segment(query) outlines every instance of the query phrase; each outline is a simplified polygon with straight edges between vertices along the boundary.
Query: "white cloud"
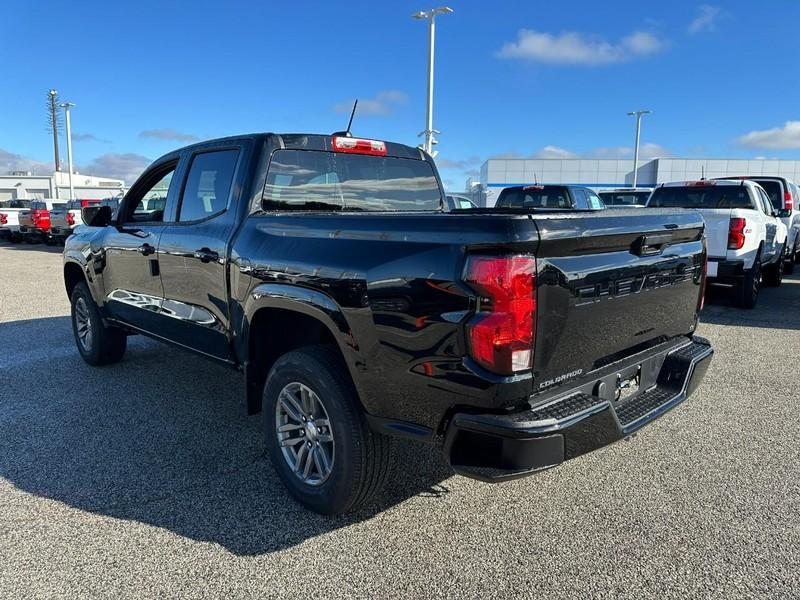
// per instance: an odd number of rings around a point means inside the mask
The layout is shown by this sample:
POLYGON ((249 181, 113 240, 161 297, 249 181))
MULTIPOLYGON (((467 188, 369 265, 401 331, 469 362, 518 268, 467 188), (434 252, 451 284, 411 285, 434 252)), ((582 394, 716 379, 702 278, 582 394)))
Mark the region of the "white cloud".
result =
POLYGON ((698 8, 698 13, 695 17, 689 24, 687 28, 688 32, 692 34, 696 34, 705 31, 714 31, 716 28, 716 22, 721 13, 720 7, 709 5, 700 5, 698 8))
POLYGON ((131 185, 152 161, 147 157, 133 153, 107 153, 96 158, 79 170, 84 173, 90 175, 120 179, 124 180, 127 185, 131 185))
POLYGON ((564 159, 577 157, 576 154, 563 148, 551 145, 547 145, 534 154, 534 158, 564 158, 564 159))
MULTIPOLYGON (((398 105, 404 104, 407 100, 407 95, 401 91, 395 90, 386 90, 377 93, 374 98, 359 98, 356 116, 360 115, 383 116, 391 114, 398 105)), ((335 104, 333 108, 336 112, 349 114, 352 110, 354 100, 348 100, 335 104)))
POLYGON ((519 30, 517 42, 506 42, 496 54, 498 58, 523 59, 544 63, 593 66, 625 62, 635 59, 645 57, 663 50, 667 46, 666 42, 650 32, 636 31, 613 43, 599 37, 576 32, 563 32, 557 35, 527 29, 519 30))
POLYGON ((786 121, 783 126, 765 130, 754 130, 738 138, 738 143, 747 147, 775 150, 800 149, 800 121, 786 121))
POLYGON ((0 173, 5 173, 11 171, 29 171, 34 174, 43 175, 49 175, 55 171, 54 162, 49 163, 40 161, 4 150, 0 148, 0 173))
POLYGON ((105 139, 99 137, 92 133, 73 133, 72 136, 73 141, 87 141, 103 143, 110 143, 110 140, 105 139))
POLYGON ((192 142, 200 139, 195 135, 178 131, 172 128, 163 128, 161 129, 145 130, 138 135, 143 138, 150 138, 164 140, 175 141, 192 142))

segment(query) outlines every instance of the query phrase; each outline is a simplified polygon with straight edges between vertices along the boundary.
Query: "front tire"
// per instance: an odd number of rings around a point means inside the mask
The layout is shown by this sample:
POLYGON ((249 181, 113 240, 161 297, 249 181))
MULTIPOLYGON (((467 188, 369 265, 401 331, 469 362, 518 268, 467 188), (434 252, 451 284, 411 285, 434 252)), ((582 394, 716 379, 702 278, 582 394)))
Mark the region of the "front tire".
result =
POLYGON ((336 515, 357 509, 369 500, 383 485, 388 471, 391 439, 376 433, 369 428, 352 382, 338 352, 332 346, 310 346, 285 354, 276 361, 267 378, 262 399, 263 426, 267 449, 276 472, 293 497, 306 507, 321 514, 336 515))
POLYGON ((97 307, 85 282, 80 282, 74 288, 71 295, 72 308, 71 312, 74 337, 80 354, 85 362, 93 366, 107 365, 120 361, 125 353, 127 342, 126 333, 121 329, 104 326, 97 307))
POLYGON ((795 270, 795 266, 797 262, 798 252, 797 241, 794 248, 789 252, 784 267, 784 274, 788 275, 792 275, 795 270))

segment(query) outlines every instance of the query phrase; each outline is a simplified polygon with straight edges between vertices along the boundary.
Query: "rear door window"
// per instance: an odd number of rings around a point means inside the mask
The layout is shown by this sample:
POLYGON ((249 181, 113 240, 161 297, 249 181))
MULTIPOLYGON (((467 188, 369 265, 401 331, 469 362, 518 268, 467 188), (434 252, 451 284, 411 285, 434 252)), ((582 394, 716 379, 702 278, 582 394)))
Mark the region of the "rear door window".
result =
POLYGON ((221 150, 223 151, 206 152, 193 157, 180 204, 178 220, 182 222, 201 220, 223 212, 227 207, 238 157, 238 150, 221 150))
POLYGON ((426 161, 393 157, 300 150, 279 150, 274 152, 269 168, 262 206, 266 210, 370 211, 429 211, 440 210, 442 197, 440 187, 430 164, 426 161))
POLYGON ((590 190, 586 190, 589 208, 595 210, 601 210, 605 208, 605 205, 603 201, 597 194, 590 190))

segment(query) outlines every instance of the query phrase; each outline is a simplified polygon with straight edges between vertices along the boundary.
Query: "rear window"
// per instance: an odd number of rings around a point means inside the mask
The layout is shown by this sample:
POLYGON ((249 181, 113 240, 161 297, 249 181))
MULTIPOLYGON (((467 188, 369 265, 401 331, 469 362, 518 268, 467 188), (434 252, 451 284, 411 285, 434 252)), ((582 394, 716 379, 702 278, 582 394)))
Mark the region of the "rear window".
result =
POLYGON ((12 200, 0 201, 0 208, 31 209, 31 201, 27 200, 14 199, 12 200))
POLYGON ((299 150, 278 150, 273 155, 267 175, 267 183, 262 204, 264 210, 383 211, 434 211, 441 209, 441 192, 430 162, 392 157, 299 150))
POLYGON ((665 187, 657 188, 653 193, 648 204, 649 207, 669 207, 676 208, 709 209, 752 208, 752 203, 745 186, 740 185, 728 186, 715 186, 684 187, 665 187))
POLYGON ((570 208, 572 205, 567 187, 549 186, 547 187, 513 188, 507 188, 502 191, 496 203, 496 207, 504 208, 549 209, 570 208))
POLYGON ((99 204, 101 200, 88 199, 90 200, 72 200, 67 203, 67 209, 71 210, 80 209, 85 206, 89 206, 99 204))
POLYGON ((643 191, 641 192, 601 192, 600 196, 607 206, 625 206, 642 205, 646 204, 651 192, 643 191))
POLYGON ((779 210, 784 208, 783 192, 783 188, 780 181, 774 180, 763 180, 755 179, 753 180, 763 187, 770 199, 774 208, 779 210))

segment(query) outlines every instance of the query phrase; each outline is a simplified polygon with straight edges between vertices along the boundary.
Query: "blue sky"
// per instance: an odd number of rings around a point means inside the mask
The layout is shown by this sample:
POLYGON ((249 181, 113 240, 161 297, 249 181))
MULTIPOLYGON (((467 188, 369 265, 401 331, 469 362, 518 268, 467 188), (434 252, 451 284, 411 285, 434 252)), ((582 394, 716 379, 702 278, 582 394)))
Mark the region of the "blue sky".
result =
MULTIPOLYGON (((37 2, 7 0, 4 4, 4 88, 0 94, 0 170, 29 167, 47 173, 53 146, 46 129, 44 103, 47 89, 58 88, 62 99, 77 103, 73 113, 75 163, 84 173, 132 177, 151 160, 192 140, 252 131, 331 132, 346 125, 348 105, 357 97, 362 105, 354 126, 355 135, 418 144, 416 134, 424 128, 427 33, 425 24, 410 19, 413 12, 437 5, 414 2, 203 2, 37 2)), ((454 190, 490 156, 630 156, 634 122, 624 113, 641 107, 654 110, 643 122, 643 154, 709 157, 796 157, 800 152, 800 52, 800 2, 789 0, 703 2, 485 2, 452 0, 455 13, 437 20, 435 127, 441 130, 438 161, 443 177, 454 190)))

